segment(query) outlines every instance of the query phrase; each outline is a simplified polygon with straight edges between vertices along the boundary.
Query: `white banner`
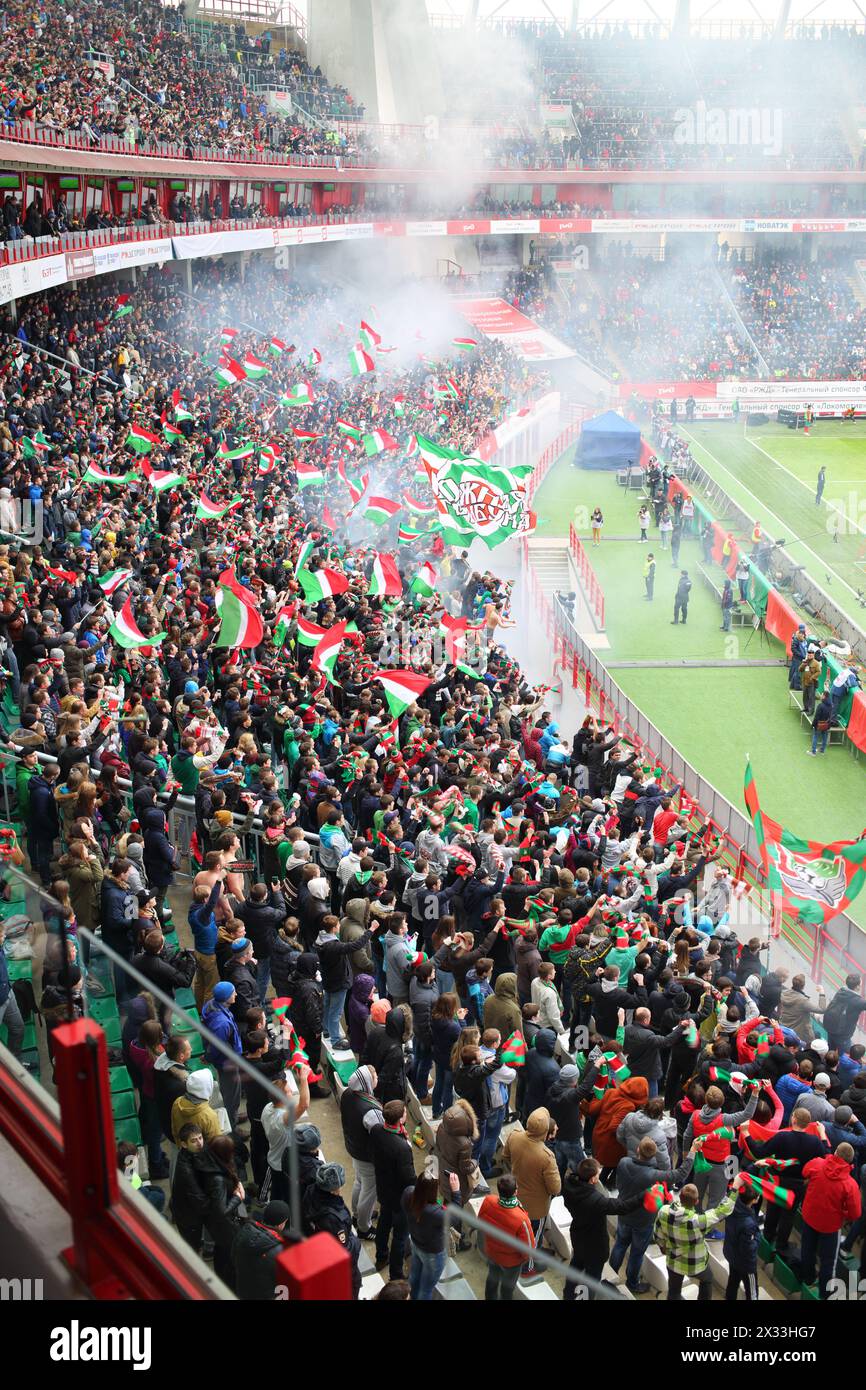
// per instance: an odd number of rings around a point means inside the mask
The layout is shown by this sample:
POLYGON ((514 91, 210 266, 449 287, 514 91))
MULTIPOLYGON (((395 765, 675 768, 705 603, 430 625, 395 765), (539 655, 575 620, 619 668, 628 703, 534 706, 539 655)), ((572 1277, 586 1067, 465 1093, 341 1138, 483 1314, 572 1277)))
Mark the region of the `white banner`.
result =
POLYGON ((134 266, 162 262, 173 259, 172 239, 167 237, 150 240, 122 242, 117 244, 93 248, 93 258, 96 274, 102 274, 134 266))
POLYGON ((446 236, 448 232, 448 224, 446 220, 438 221, 406 222, 406 235, 411 236, 446 236))
POLYGON ((726 381, 716 383, 716 394, 719 401, 739 400, 741 408, 752 404, 766 407, 771 404, 777 406, 792 406, 798 403, 820 406, 831 401, 843 400, 847 406, 866 402, 866 381, 834 381, 830 382, 800 381, 726 381))

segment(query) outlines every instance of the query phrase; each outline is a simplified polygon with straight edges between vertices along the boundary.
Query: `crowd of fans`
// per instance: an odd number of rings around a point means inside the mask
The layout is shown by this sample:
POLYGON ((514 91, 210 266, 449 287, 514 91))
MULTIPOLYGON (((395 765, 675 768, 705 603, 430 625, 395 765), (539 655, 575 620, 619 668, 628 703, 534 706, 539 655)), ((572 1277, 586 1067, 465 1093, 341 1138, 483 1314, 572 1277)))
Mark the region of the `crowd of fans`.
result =
MULTIPOLYGON (((643 1294, 642 1259, 654 1233, 666 1240, 669 1298, 692 1276, 710 1297, 705 1229, 724 1221, 730 1296, 756 1292, 757 1205, 742 1176, 727 1194, 726 1161, 733 1152, 757 1180, 762 1157, 795 1157, 783 1176, 803 1214, 799 1272, 825 1296, 840 1232, 850 1249, 859 1238, 859 1158, 866 1147, 866 1072, 854 1029, 865 1004, 856 975, 829 1001, 806 997, 803 978, 763 972, 760 939, 741 940, 729 922, 734 888, 707 825, 673 803, 679 789, 590 716, 569 740, 501 642, 511 606, 508 585, 473 567, 429 525, 430 493, 411 441, 417 431, 465 452, 543 386, 502 345, 487 344, 456 360, 394 364, 365 326, 377 372, 349 380, 345 298, 253 263, 242 284, 237 269, 201 266, 191 301, 168 272, 151 271, 124 303, 106 280, 22 300, 0 353, 0 627, 17 800, 32 874, 44 884, 45 959, 36 994, 49 1032, 113 985, 122 1020, 119 1054, 135 1082, 151 1199, 242 1298, 272 1298, 275 1259, 286 1243, 288 1175, 296 1161, 304 1231, 337 1234, 350 1256, 357 1295, 361 1241, 372 1240, 388 1297, 430 1298, 451 1249, 440 1198, 464 1205, 488 1186, 481 1217, 523 1241, 522 1255, 488 1238, 486 1297, 509 1298, 543 1236, 554 1195, 565 1198, 576 1279, 599 1279, 607 1257, 634 1294, 643 1294), (190 986, 205 1026, 228 1046, 229 1056, 207 1044, 202 1064, 128 966, 169 996, 190 986), (327 1056, 341 1051, 359 1062, 339 1103, 346 1161, 321 1153, 327 1056), (436 1125, 437 1176, 418 1173, 406 1125, 410 1086, 436 1125), (189 897, 167 815, 183 794, 195 808, 189 897), (230 596, 262 621, 252 647, 217 645, 230 596), (268 376, 224 391, 212 375, 223 354, 269 360, 268 376), (319 665, 305 639, 307 625, 348 625, 334 668, 319 665), (370 591, 376 552, 395 554, 403 601, 370 591), (387 665, 416 673, 422 684, 393 707, 376 675, 387 665), (34 547, 20 543, 16 504, 41 503, 44 538, 34 547), (402 504, 391 520, 364 521, 362 506, 373 493, 402 504), (360 450, 351 432, 393 436, 380 455, 360 450), (157 437, 146 461, 128 448, 131 427, 157 437), (120 962, 106 974, 84 928, 116 952, 120 962), (195 516, 199 494, 230 510, 218 523, 195 516), (312 388, 308 406, 279 403, 301 378, 312 388), (122 609, 142 633, 130 646, 116 639, 122 609), (145 466, 180 473, 179 486, 152 486, 145 466), (382 659, 399 620, 403 654, 382 659), (434 566, 435 584, 413 584, 423 564, 434 566), (622 1218, 610 1250, 607 1214, 622 1218), (241 1055, 261 1080, 240 1077, 241 1055), (176 914, 179 946, 165 942, 176 914), (299 465, 322 471, 310 486, 299 465)), ((24 1023, 0 951, 0 1011, 11 1050, 20 1053, 24 1023)), ((763 1235, 793 1262, 792 1225, 766 1202, 763 1235)), ((128 1176, 137 1156, 123 1143, 118 1158, 128 1176)), ((534 293, 529 271, 510 288, 534 293)), ((472 1243, 457 1223, 458 1253, 472 1243)))
POLYGON ((733 299, 748 329, 774 375, 795 379, 847 380, 861 378, 866 360, 863 338, 864 311, 853 289, 856 268, 849 254, 824 252, 813 262, 795 254, 759 249, 754 262, 730 269, 729 283, 733 299))
POLYGON ((452 129, 435 140, 392 135, 363 124, 364 108, 295 50, 275 49, 269 33, 249 37, 241 25, 223 26, 204 39, 187 31, 181 12, 152 0, 87 0, 74 8, 56 0, 41 0, 36 10, 21 0, 10 0, 3 13, 0 46, 4 76, 1 111, 5 122, 28 122, 81 134, 92 144, 109 134, 139 148, 165 141, 191 153, 196 148, 259 151, 377 164, 452 165, 456 157, 491 167, 848 169, 855 158, 843 131, 846 108, 856 101, 861 40, 724 43, 693 40, 685 50, 672 41, 614 35, 601 42, 557 33, 514 47, 510 62, 536 76, 517 97, 531 108, 510 113, 511 127, 490 125, 502 116, 495 103, 478 104, 469 126, 479 122, 477 131, 452 129), (720 146, 681 137, 682 114, 700 100, 724 110, 757 110, 773 115, 773 131, 760 139, 720 146), (538 100, 568 105, 571 116, 562 128, 538 124, 538 100), (295 104, 287 115, 269 102, 268 91, 279 87, 295 104))

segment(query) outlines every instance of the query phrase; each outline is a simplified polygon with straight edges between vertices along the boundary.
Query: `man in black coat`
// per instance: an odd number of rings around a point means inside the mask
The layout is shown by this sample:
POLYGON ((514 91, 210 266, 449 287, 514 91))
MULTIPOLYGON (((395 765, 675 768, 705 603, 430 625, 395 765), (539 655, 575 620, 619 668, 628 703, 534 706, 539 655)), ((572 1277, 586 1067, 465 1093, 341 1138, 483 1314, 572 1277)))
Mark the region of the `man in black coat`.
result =
MULTIPOLYGON (((595 1158, 585 1158, 578 1165, 576 1172, 570 1170, 566 1173, 562 1190, 563 1199, 572 1219, 570 1229, 572 1248, 571 1268, 584 1272, 599 1281, 610 1249, 607 1219, 609 1215, 621 1216, 636 1210, 643 1202, 643 1194, 639 1193, 629 1198, 609 1197, 599 1183, 601 1166, 595 1158)), ((577 1283, 570 1280, 565 1285, 563 1301, 575 1301, 577 1283)), ((594 1294, 590 1289, 589 1298, 593 1300, 594 1294)))
POLYGON ((666 1037, 654 1032, 651 1026, 651 1014, 648 1006, 635 1010, 632 1023, 625 1027, 623 1048, 632 1076, 644 1077, 648 1081, 650 1098, 658 1094, 659 1084, 663 1074, 662 1053, 672 1047, 681 1034, 682 1024, 678 1025, 666 1037))
POLYGON ((235 916, 244 923, 247 937, 252 941, 254 954, 257 962, 257 975, 260 1003, 264 1005, 271 976, 271 961, 274 939, 278 930, 286 920, 287 912, 285 901, 275 881, 269 889, 265 883, 256 883, 250 888, 249 898, 235 909, 235 916))
POLYGON ((525 1067, 525 1088, 522 1102, 521 1119, 524 1124, 532 1111, 548 1104, 548 1094, 560 1077, 560 1069, 554 1055, 556 1040, 556 1035, 551 1029, 541 1028, 537 1034, 534 1047, 528 1052, 525 1067))
POLYGON ((238 1299, 272 1301, 275 1295, 276 1273, 276 1259, 287 1243, 282 1233, 291 1215, 287 1204, 281 1201, 271 1201, 265 1207, 260 1221, 250 1220, 240 1223, 232 1249, 235 1271, 235 1289, 238 1299))
POLYGON ((203 1222, 209 1206, 209 1199, 198 1181, 196 1159, 204 1150, 204 1140, 201 1128, 192 1122, 182 1125, 178 1135, 179 1149, 171 1184, 171 1203, 174 1222, 180 1234, 197 1253, 201 1246, 203 1222))
POLYGON ((414 1185, 416 1178, 411 1145, 405 1131, 406 1108, 403 1101, 387 1101, 383 1107, 383 1123, 370 1129, 370 1147, 375 1174, 379 1213, 376 1230, 376 1268, 381 1269, 388 1263, 390 1279, 404 1278, 404 1263, 408 1238, 408 1220, 401 1204, 402 1195, 406 1188, 414 1185))
POLYGON ((348 941, 339 941, 339 920, 335 915, 327 914, 321 920, 321 929, 315 941, 315 949, 318 954, 324 998, 323 1032, 334 1048, 348 1048, 348 1041, 343 1034, 343 1013, 347 993, 353 978, 350 956, 366 945, 378 923, 364 930, 360 936, 348 941))
POLYGON ((259 1007, 259 994, 256 970, 251 942, 242 936, 232 943, 232 956, 223 974, 223 978, 232 985, 235 991, 235 998, 231 1005, 231 1011, 243 1037, 247 1026, 247 1016, 250 1010, 259 1007))
POLYGON ((605 1039, 614 1039, 618 1025, 618 1013, 620 1009, 632 1010, 649 1004, 642 974, 634 974, 634 994, 630 993, 619 986, 620 969, 616 966, 610 966, 599 971, 600 979, 589 985, 587 991, 592 1002, 592 1011, 597 1032, 605 1039))

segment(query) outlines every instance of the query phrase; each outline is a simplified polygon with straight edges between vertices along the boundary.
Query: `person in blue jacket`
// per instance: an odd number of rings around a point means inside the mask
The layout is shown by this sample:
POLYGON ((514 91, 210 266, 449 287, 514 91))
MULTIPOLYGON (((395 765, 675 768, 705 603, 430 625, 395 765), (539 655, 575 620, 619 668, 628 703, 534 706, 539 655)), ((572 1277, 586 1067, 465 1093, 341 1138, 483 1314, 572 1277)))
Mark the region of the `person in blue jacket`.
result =
MULTIPOLYGON (((239 1031, 230 1007, 236 996, 235 988, 229 981, 220 981, 215 987, 210 1001, 206 1004, 202 1013, 202 1024, 238 1056, 242 1055, 243 1048, 239 1031)), ((209 1042, 206 1051, 207 1060, 216 1067, 223 1102, 228 1114, 232 1130, 236 1128, 241 1095, 240 1074, 236 1063, 209 1042)))
POLYGON ((193 901, 188 910, 188 923, 192 932, 196 969, 192 986, 198 1010, 201 1015, 205 1002, 211 997, 219 978, 215 952, 218 929, 215 914, 215 909, 222 891, 225 870, 221 869, 209 893, 204 885, 193 890, 193 901))
POLYGON ((742 1282, 747 1301, 756 1301, 758 1297, 757 1272, 757 1254, 760 1237, 760 1228, 755 1209, 757 1194, 747 1187, 740 1187, 735 1206, 725 1223, 723 1252, 729 1268, 729 1275, 725 1293, 725 1301, 736 1301, 739 1287, 742 1282))

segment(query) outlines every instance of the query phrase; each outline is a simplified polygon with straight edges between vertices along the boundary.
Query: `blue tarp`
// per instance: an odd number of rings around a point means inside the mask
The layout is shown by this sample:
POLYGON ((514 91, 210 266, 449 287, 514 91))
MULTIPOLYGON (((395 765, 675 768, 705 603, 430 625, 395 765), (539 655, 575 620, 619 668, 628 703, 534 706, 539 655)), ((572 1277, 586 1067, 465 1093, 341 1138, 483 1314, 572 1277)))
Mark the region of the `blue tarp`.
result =
POLYGON ((641 436, 639 427, 629 422, 616 412, 608 411, 583 424, 574 462, 576 467, 595 470, 623 468, 629 464, 638 465, 641 453, 641 436))

